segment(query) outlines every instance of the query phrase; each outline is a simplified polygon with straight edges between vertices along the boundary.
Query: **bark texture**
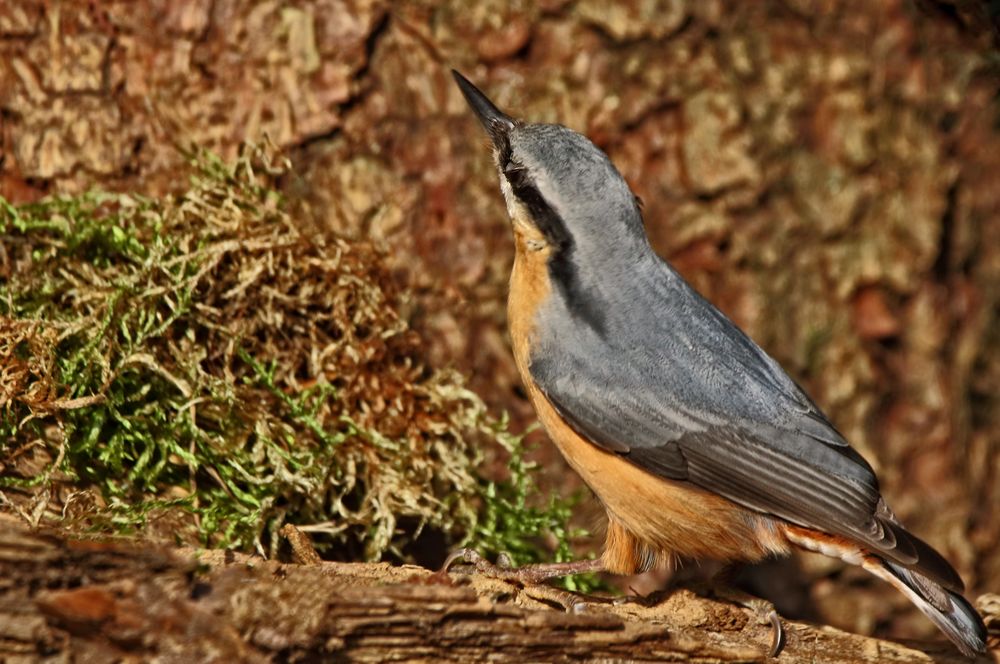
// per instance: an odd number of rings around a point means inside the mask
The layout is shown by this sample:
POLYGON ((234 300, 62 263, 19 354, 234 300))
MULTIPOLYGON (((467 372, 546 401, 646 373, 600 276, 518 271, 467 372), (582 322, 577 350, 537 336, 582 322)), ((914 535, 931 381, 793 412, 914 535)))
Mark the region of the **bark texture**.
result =
MULTIPOLYGON (((771 629, 741 607, 700 598, 689 591, 677 591, 647 604, 615 605, 603 600, 587 601, 582 611, 567 613, 552 607, 565 597, 550 587, 523 587, 462 573, 444 577, 417 567, 343 563, 281 564, 227 553, 171 550, 157 546, 72 540, 53 533, 33 532, 0 515, 0 659, 5 662, 66 661, 110 662, 169 661, 236 662, 343 660, 367 662, 410 661, 457 662, 513 661, 764 662, 771 629)), ((780 660, 788 664, 877 661, 882 662, 966 662, 946 644, 894 643, 798 623, 787 624, 789 643, 780 660)))
MULTIPOLYGON (((520 390, 505 338, 503 304, 512 250, 484 139, 447 73, 458 66, 510 113, 535 121, 558 121, 586 133, 609 152, 645 203, 645 220, 656 247, 797 377, 877 469, 896 514, 955 563, 974 592, 996 590, 1000 572, 1000 144, 995 34, 986 3, 924 0, 733 0, 467 2, 344 0, 244 3, 227 0, 100 2, 11 0, 0 4, 0 193, 14 201, 99 186, 157 193, 183 182, 185 161, 178 147, 196 142, 231 156, 241 141, 266 135, 294 153, 299 176, 288 179, 286 192, 315 232, 375 237, 391 245, 400 275, 423 292, 412 313, 426 332, 433 360, 472 371, 478 391, 525 423, 533 417, 520 390)), ((802 575, 816 617, 855 630, 929 636, 934 628, 893 593, 825 559, 807 558, 802 575)), ((553 485, 569 490, 575 481, 550 450, 542 453, 553 485)), ((778 588, 784 577, 771 575, 764 585, 778 588)))

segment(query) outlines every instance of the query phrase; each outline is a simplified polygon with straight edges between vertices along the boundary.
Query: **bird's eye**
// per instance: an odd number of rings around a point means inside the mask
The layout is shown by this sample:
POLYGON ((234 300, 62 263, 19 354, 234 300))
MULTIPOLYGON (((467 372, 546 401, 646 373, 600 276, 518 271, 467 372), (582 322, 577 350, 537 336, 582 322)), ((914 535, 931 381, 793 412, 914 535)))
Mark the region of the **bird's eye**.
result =
POLYGON ((496 144, 498 152, 497 157, 502 169, 506 169, 511 162, 512 158, 512 149, 508 138, 505 133, 498 138, 496 144))
POLYGON ((504 174, 513 189, 517 191, 529 185, 529 178, 528 169, 522 165, 514 161, 510 161, 503 169, 504 174))

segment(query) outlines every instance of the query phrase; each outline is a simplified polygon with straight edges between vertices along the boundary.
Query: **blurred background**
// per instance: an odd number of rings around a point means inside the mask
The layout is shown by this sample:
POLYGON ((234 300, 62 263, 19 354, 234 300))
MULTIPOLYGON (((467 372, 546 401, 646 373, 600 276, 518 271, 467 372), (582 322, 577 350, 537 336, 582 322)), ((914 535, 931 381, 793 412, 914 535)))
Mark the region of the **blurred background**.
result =
MULTIPOLYGON (((605 148, 643 201, 646 225, 657 250, 788 369, 875 467, 896 514, 955 563, 975 595, 1000 591, 1000 64, 996 3, 958 0, 761 0, 757 2, 684 0, 471 2, 388 2, 356 0, 26 2, 7 0, 0 5, 0 195, 15 203, 97 187, 159 196, 186 185, 189 166, 180 149, 199 145, 232 159, 242 141, 268 137, 292 158, 294 172, 280 182, 298 223, 311 234, 372 239, 387 246, 394 276, 415 294, 408 313, 433 367, 457 367, 496 412, 507 411, 519 432, 535 421, 509 355, 504 308, 513 248, 486 141, 448 74, 457 67, 514 117, 567 124, 605 148)), ((743 575, 745 585, 775 602, 784 614, 887 635, 931 635, 935 630, 895 591, 833 561, 804 555, 793 562, 767 564, 743 575)), ((567 494, 582 488, 541 434, 533 433, 546 486, 567 494)), ((601 511, 588 496, 579 508, 582 525, 597 525, 601 511)), ((634 582, 648 590, 667 578, 634 582)))

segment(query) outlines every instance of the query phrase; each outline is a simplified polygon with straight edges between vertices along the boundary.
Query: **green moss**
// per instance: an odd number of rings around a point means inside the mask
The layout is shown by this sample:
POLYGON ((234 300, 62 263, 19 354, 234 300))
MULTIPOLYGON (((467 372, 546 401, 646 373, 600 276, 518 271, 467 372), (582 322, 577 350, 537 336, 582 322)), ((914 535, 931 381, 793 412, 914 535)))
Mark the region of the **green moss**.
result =
MULTIPOLYGON (((547 505, 537 506, 532 480, 536 466, 526 461, 524 457, 523 438, 508 433, 504 422, 498 422, 494 433, 510 453, 508 466, 509 478, 501 483, 489 482, 484 486, 482 507, 478 520, 466 537, 466 544, 490 553, 507 553, 514 566, 542 562, 551 557, 553 562, 568 562, 575 559, 570 544, 573 539, 587 536, 586 531, 570 528, 573 507, 577 501, 551 497, 547 505), (545 536, 554 539, 555 547, 551 555, 540 552, 538 541, 545 536)), ((567 589, 585 592, 604 587, 592 573, 563 578, 562 583, 567 589)))
POLYGON ((305 238, 269 185, 288 165, 255 147, 230 166, 207 154, 193 159, 198 173, 185 194, 154 200, 126 194, 91 193, 76 197, 57 197, 19 207, 0 200, 0 232, 5 236, 6 269, 0 293, 0 503, 31 518, 69 521, 102 531, 164 535, 205 545, 277 552, 277 530, 285 521, 300 525, 332 557, 348 559, 408 558, 413 543, 425 527, 445 532, 449 545, 467 544, 491 554, 506 550, 519 562, 569 558, 569 502, 535 497, 520 443, 454 372, 431 370, 423 360, 421 339, 399 315, 410 295, 391 278, 381 252, 370 244, 305 238), (511 479, 492 483, 479 475, 481 449, 502 449, 510 453, 511 479), (552 554, 543 544, 546 538, 557 543, 552 554))

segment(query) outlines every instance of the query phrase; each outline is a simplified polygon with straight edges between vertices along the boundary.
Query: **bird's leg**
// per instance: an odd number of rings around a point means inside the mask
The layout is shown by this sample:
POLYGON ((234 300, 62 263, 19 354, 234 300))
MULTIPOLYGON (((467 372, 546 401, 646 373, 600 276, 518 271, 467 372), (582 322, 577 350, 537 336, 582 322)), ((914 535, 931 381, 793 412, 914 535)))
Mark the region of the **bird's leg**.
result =
POLYGON ((784 648, 786 641, 785 631, 775 607, 771 602, 753 596, 734 587, 733 582, 739 568, 735 565, 729 565, 720 570, 710 581, 711 594, 718 599, 734 603, 749 609, 755 616, 759 624, 765 625, 770 623, 772 630, 772 640, 769 653, 769 657, 777 657, 784 648))
POLYGON ((511 566, 508 556, 501 554, 496 564, 490 562, 473 549, 463 548, 450 554, 439 571, 440 574, 447 574, 451 566, 458 562, 462 562, 473 565, 479 573, 496 579, 514 581, 526 585, 534 585, 550 579, 577 574, 603 571, 604 565, 600 558, 561 563, 551 563, 533 564, 516 567, 511 566))
POLYGON ((474 549, 464 548, 456 551, 448 556, 438 573, 444 576, 455 563, 462 562, 473 565, 478 573, 496 579, 515 582, 525 587, 525 591, 536 600, 561 605, 567 612, 580 613, 585 609, 585 600, 580 596, 573 593, 545 585, 538 585, 545 580, 576 574, 602 571, 604 567, 603 561, 598 559, 559 563, 534 564, 514 567, 509 557, 505 554, 500 554, 496 563, 491 563, 474 549))

